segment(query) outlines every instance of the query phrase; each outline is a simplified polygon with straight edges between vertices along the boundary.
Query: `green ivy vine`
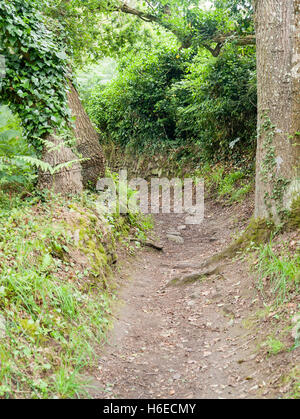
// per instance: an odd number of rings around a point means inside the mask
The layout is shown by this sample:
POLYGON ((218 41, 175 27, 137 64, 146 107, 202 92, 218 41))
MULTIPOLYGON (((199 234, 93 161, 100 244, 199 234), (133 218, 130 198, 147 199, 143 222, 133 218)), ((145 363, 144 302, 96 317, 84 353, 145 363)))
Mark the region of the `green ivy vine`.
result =
POLYGON ((262 123, 259 129, 259 136, 264 132, 264 143, 263 141, 264 156, 261 163, 260 172, 263 183, 270 185, 270 192, 266 191, 264 195, 264 201, 266 206, 270 213, 270 217, 272 217, 271 210, 272 206, 272 202, 275 203, 277 213, 282 220, 286 217, 286 212, 283 208, 283 202, 284 194, 290 182, 290 180, 278 175, 276 171, 277 166, 275 148, 273 144, 276 126, 271 121, 268 115, 264 114, 262 117, 262 123))
POLYGON ((67 56, 59 39, 54 39, 54 34, 47 27, 48 23, 42 13, 38 2, 34 0, 1 0, 0 5, 0 55, 4 55, 6 67, 6 75, 1 85, 1 99, 10 106, 13 111, 18 114, 22 122, 27 139, 34 145, 37 150, 41 150, 42 144, 39 140, 54 129, 58 130, 67 129, 67 123, 70 118, 70 112, 67 104, 66 81, 68 76, 68 67, 67 56))

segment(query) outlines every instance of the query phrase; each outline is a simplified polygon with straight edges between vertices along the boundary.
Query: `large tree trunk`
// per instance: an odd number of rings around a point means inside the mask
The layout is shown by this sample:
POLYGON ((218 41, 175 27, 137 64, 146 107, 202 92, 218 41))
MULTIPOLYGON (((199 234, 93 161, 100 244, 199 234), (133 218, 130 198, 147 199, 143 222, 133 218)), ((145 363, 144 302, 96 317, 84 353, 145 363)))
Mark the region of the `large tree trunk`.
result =
POLYGON ((74 134, 77 140, 77 150, 86 160, 82 162, 82 172, 83 186, 95 188, 98 178, 104 175, 105 169, 104 157, 99 142, 99 135, 96 131, 83 107, 77 92, 73 85, 70 85, 70 90, 68 96, 69 104, 72 114, 75 118, 74 134))
POLYGON ((271 217, 278 222, 290 206, 293 200, 300 192, 299 170, 300 152, 300 31, 300 0, 255 0, 256 14, 257 62, 258 82, 258 134, 255 217, 267 218, 271 217))
MULTIPOLYGON (((78 94, 73 85, 70 85, 70 89, 68 93, 68 99, 69 105, 72 115, 75 119, 73 129, 77 142, 76 148, 84 160, 80 164, 79 162, 73 163, 70 168, 63 168, 57 173, 52 176, 50 174, 40 173, 39 180, 39 187, 43 189, 53 189, 57 193, 61 193, 64 195, 76 193, 80 193, 85 188, 95 188, 98 178, 104 175, 105 167, 104 158, 99 141, 99 136, 92 124, 82 105, 78 94)), ((63 145, 53 151, 49 150, 45 147, 42 160, 54 166, 78 159, 71 149, 63 145)), ((46 138, 57 146, 61 140, 53 135, 46 138)))
MULTIPOLYGON (((51 189, 56 193, 60 193, 64 195, 79 193, 83 191, 82 174, 82 168, 80 162, 75 162, 69 167, 63 167, 59 172, 52 175, 49 173, 40 171, 39 176, 39 189, 51 189)), ((48 135, 47 141, 51 142, 56 149, 53 151, 47 147, 44 148, 43 157, 43 161, 49 163, 53 168, 60 164, 78 160, 78 157, 74 154, 72 150, 64 145, 61 139, 53 135, 48 135)))

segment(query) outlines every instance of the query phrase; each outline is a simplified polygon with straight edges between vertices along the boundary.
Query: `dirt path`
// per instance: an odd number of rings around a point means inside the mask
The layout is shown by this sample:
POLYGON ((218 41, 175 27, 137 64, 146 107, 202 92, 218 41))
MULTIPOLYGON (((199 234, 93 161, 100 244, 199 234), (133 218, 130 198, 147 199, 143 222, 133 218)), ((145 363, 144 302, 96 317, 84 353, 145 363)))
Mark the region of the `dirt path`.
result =
POLYGON ((165 286, 177 274, 192 270, 180 268, 182 262, 197 264, 227 244, 235 231, 243 226, 251 211, 246 205, 239 207, 238 217, 228 208, 220 208, 211 203, 206 205, 206 214, 204 223, 200 226, 184 226, 184 218, 179 215, 159 215, 156 219, 156 231, 164 245, 164 251, 160 252, 150 249, 142 251, 138 257, 128 261, 121 274, 122 277, 131 279, 121 290, 122 305, 119 309, 113 329, 101 356, 95 382, 97 389, 93 391, 93 397, 98 398, 239 398, 270 397, 274 394, 265 384, 264 380, 274 369, 272 362, 266 363, 258 356, 256 343, 257 333, 245 328, 246 319, 257 310, 257 294, 246 270, 241 262, 233 262, 227 265, 222 276, 212 276, 201 282, 184 286, 165 286), (177 233, 184 239, 184 243, 177 243, 167 238, 167 233, 177 233))

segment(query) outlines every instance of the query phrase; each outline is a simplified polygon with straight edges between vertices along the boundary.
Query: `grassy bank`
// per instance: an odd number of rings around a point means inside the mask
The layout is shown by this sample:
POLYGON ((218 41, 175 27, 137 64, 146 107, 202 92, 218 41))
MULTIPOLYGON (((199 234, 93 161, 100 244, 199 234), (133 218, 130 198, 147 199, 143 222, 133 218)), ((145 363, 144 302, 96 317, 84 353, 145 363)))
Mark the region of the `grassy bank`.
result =
POLYGON ((0 347, 0 397, 5 398, 66 398, 83 396, 85 384, 81 374, 84 368, 93 364, 95 356, 95 345, 102 342, 110 325, 110 311, 111 303, 114 299, 114 285, 111 274, 113 265, 116 261, 116 249, 123 243, 129 248, 129 236, 142 236, 149 225, 143 223, 138 216, 103 216, 97 211, 95 196, 86 194, 68 201, 56 196, 26 199, 1 193, 0 198, 0 347))
POLYGON ((299 219, 299 200, 294 202, 293 206, 284 226, 275 232, 268 243, 262 244, 256 249, 254 245, 254 252, 250 258, 255 284, 264 307, 263 312, 257 314, 260 319, 259 324, 263 325, 263 338, 259 345, 259 349, 266 359, 271 358, 280 365, 285 364, 288 372, 279 377, 275 385, 290 398, 299 399, 300 395, 300 367, 299 360, 295 363, 300 346, 300 297, 299 293, 300 285, 300 251, 299 230, 300 226, 299 219))

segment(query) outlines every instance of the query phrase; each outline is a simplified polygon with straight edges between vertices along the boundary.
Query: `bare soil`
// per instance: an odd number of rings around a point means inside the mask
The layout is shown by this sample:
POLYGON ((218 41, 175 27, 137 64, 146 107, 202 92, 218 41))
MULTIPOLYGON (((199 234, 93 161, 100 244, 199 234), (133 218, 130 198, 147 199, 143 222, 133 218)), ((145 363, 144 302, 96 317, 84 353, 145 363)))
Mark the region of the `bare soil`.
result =
POLYGON ((283 352, 276 356, 267 355, 261 346, 275 320, 268 314, 262 315, 264 307, 257 291, 247 263, 241 260, 228 261, 220 273, 184 286, 168 286, 172 278, 192 272, 194 267, 229 244, 234 234, 244 227, 252 212, 250 201, 233 208, 223 207, 211 201, 206 204, 204 221, 200 226, 184 225, 184 215, 169 214, 156 216, 155 232, 165 249, 161 252, 146 247, 134 257, 123 262, 118 281, 123 284, 119 293, 122 303, 116 306, 114 327, 101 351, 98 369, 93 372, 94 379, 91 394, 93 398, 154 398, 281 398, 290 391, 291 382, 285 386, 282 380, 299 362, 299 349, 291 352, 283 352), (167 237, 169 234, 182 237, 185 242, 177 243, 167 237))

